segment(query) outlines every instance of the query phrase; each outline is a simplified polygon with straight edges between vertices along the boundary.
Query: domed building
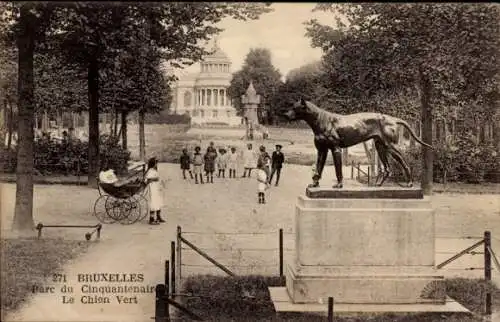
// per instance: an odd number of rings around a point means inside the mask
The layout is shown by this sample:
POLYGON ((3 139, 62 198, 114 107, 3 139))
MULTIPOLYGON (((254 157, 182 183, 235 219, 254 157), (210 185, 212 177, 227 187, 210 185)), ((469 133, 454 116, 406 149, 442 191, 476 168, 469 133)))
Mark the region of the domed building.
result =
POLYGON ((173 99, 170 111, 177 114, 188 114, 191 118, 191 123, 195 125, 218 124, 226 124, 232 126, 241 124, 241 117, 236 115, 236 110, 233 106, 227 90, 230 85, 231 77, 231 62, 228 56, 218 45, 216 40, 211 55, 204 57, 200 64, 200 71, 194 74, 180 75, 178 80, 173 87, 173 99))

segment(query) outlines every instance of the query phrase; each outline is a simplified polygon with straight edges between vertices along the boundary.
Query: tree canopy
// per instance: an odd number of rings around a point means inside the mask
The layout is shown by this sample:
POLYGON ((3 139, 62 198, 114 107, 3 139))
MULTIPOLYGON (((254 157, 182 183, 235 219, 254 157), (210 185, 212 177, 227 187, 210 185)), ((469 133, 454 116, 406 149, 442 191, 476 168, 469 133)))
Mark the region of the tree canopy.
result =
POLYGON ((492 99, 498 99, 499 11, 498 6, 490 4, 423 4, 419 3, 403 4, 319 4, 317 10, 336 12, 347 19, 347 25, 337 20, 335 27, 320 24, 314 20, 307 22, 307 34, 311 38, 313 46, 322 48, 325 54, 324 59, 331 91, 338 97, 343 97, 353 105, 357 102, 369 108, 399 114, 410 112, 407 106, 382 103, 383 96, 392 102, 396 98, 413 96, 415 101, 418 96, 420 77, 428 78, 432 87, 431 101, 435 112, 444 112, 443 107, 453 105, 469 105, 472 101, 480 104, 483 118, 490 117, 492 109, 483 108, 492 105, 492 99), (366 105, 370 101, 375 103, 366 105))

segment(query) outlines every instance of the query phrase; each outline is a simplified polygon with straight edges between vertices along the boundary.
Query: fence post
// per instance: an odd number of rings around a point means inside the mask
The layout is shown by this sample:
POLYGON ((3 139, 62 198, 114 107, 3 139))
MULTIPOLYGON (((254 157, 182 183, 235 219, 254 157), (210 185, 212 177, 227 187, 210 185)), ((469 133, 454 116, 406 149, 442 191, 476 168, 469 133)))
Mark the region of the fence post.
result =
POLYGON ((181 227, 179 226, 177 226, 177 261, 178 273, 177 275, 179 282, 178 288, 180 288, 180 284, 182 283, 182 264, 181 251, 182 247, 181 236, 181 227))
POLYGON ((491 294, 489 291, 486 295, 485 311, 485 315, 490 316, 492 315, 492 299, 491 294))
POLYGON ((155 322, 164 322, 166 317, 165 312, 165 289, 165 285, 161 284, 157 284, 156 286, 155 311, 155 322))
POLYGON ((328 322, 333 322, 333 297, 328 297, 328 322))
POLYGON ((358 161, 357 170, 357 178, 359 181, 360 175, 360 164, 358 161))
POLYGON ((370 166, 368 166, 367 171, 367 183, 369 187, 370 185, 370 166))
POLYGON ((490 251, 491 243, 491 232, 489 231, 485 231, 484 234, 484 277, 486 281, 491 281, 491 255, 489 249, 490 251))
POLYGON ((354 160, 352 160, 351 163, 351 179, 354 179, 354 160))
POLYGON ((165 292, 164 294, 165 300, 164 304, 163 302, 165 309, 165 315, 167 322, 169 319, 169 304, 167 300, 169 296, 170 282, 170 269, 169 260, 166 260, 165 263, 165 292))
POLYGON ((281 278, 283 275, 283 229, 279 229, 279 272, 281 278))
POLYGON ((175 261, 175 243, 173 240, 171 243, 171 286, 171 295, 176 293, 176 276, 175 272, 176 268, 175 261))
POLYGON ((169 293, 170 285, 170 269, 169 260, 165 260, 164 271, 164 284, 166 289, 166 293, 164 294, 168 295, 169 293))

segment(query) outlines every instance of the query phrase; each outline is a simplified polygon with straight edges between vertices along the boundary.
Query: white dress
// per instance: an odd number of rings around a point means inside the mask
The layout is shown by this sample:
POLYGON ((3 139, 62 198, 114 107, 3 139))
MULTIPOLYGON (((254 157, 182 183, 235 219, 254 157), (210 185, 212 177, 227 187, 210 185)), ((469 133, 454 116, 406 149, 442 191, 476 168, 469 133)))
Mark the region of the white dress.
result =
POLYGON ((101 171, 99 174, 99 181, 106 184, 113 184, 119 181, 116 175, 115 174, 113 169, 110 169, 106 171, 101 171))
POLYGON ((238 158, 238 154, 237 152, 233 153, 232 152, 228 154, 228 168, 236 170, 237 166, 238 158))
POLYGON ((160 177, 158 171, 152 168, 147 171, 146 175, 146 179, 159 179, 156 181, 149 181, 149 211, 160 211, 163 204, 161 186, 160 181, 160 177))
POLYGON ((248 150, 248 149, 243 151, 243 156, 244 168, 256 168, 257 166, 257 161, 256 156, 254 150, 248 150))
POLYGON ((267 179, 267 174, 263 169, 259 169, 258 172, 257 176, 258 184, 258 192, 265 192, 267 189, 267 183, 266 185, 267 179))

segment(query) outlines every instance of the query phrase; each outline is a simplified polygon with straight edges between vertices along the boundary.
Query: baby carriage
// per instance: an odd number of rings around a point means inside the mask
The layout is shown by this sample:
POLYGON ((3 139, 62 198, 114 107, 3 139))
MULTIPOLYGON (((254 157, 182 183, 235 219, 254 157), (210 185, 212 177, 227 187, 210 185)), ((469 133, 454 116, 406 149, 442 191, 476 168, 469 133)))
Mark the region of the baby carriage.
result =
POLYGON ((147 192, 147 186, 144 179, 145 173, 145 164, 143 163, 129 170, 131 173, 126 179, 128 182, 120 186, 103 182, 98 179, 98 185, 99 197, 96 201, 94 207, 94 214, 99 221, 103 223, 109 224, 117 222, 128 225, 139 221, 145 218, 148 213, 148 203, 145 197, 147 192))

